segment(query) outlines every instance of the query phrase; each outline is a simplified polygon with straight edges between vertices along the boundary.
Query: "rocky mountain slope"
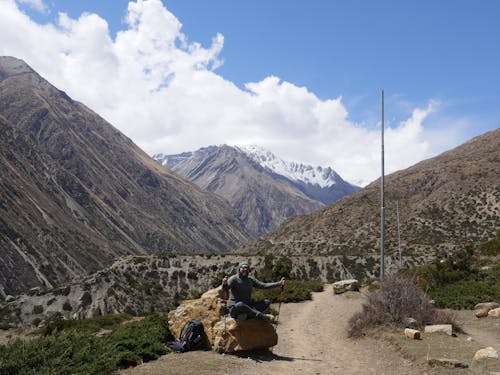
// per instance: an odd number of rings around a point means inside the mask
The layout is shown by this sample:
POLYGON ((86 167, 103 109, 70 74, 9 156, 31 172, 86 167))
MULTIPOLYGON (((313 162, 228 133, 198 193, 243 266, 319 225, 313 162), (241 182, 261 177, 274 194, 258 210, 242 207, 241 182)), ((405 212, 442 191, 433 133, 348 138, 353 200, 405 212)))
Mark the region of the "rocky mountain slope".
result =
POLYGON ((165 166, 203 188, 226 198, 234 206, 250 233, 261 235, 277 227, 290 217, 306 214, 358 189, 344 181, 330 168, 325 169, 285 162, 267 151, 255 147, 244 149, 225 145, 203 148, 196 151, 173 155, 156 154, 152 157, 165 166))
POLYGON ((0 57, 0 211, 0 296, 17 293, 35 286, 51 286, 105 267, 118 256, 159 252, 216 253, 233 248, 248 239, 248 234, 231 206, 223 199, 199 188, 162 167, 136 146, 133 142, 96 114, 51 85, 22 61, 11 57, 0 57))
MULTIPOLYGON (((0 321, 22 326, 42 323, 59 314, 68 319, 93 317, 111 313, 127 312, 133 314, 139 314, 156 311, 165 312, 177 305, 182 299, 197 297, 203 292, 221 283, 223 275, 234 274, 241 259, 249 261, 254 271, 261 269, 266 261, 263 255, 242 256, 238 255, 164 255, 128 256, 118 259, 110 266, 74 283, 70 283, 53 288, 45 288, 37 287, 15 297, 9 296, 6 302, 0 304, 0 321)), ((309 279, 321 279, 325 281, 331 281, 353 276, 344 266, 340 257, 326 257, 298 256, 293 258, 291 265, 294 278, 309 279)), ((274 257, 273 262, 279 261, 274 257)))
MULTIPOLYGON (((494 236, 495 231, 500 225, 500 129, 496 129, 438 156, 421 162, 407 169, 385 176, 386 253, 397 257, 397 239, 396 202, 399 202, 401 229, 401 242, 403 254, 415 256, 433 256, 463 248, 466 244, 484 241, 494 236)), ((362 257, 375 256, 380 252, 380 179, 361 190, 309 215, 294 218, 273 232, 256 241, 243 246, 240 251, 245 252, 256 251, 286 254, 336 254, 357 255, 362 257)))
POLYGON ((330 167, 313 166, 301 163, 286 161, 278 157, 269 151, 257 146, 247 146, 240 149, 261 166, 272 173, 285 177, 295 186, 307 196, 312 199, 317 200, 327 205, 353 192, 360 190, 358 186, 353 185, 344 180, 330 167))

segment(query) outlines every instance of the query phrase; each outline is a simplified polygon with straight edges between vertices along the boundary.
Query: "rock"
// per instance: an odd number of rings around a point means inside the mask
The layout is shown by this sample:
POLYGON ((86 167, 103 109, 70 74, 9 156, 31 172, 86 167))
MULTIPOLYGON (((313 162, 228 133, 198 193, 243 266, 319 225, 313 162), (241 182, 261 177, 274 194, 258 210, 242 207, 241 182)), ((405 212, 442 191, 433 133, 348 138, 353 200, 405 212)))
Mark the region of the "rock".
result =
POLYGON ((409 328, 406 328, 404 331, 406 337, 412 339, 418 340, 421 339, 421 332, 418 330, 413 329, 409 328))
POLYGON ((214 327, 214 343, 212 349, 221 353, 247 350, 266 349, 276 345, 278 340, 278 337, 274 328, 270 323, 262 319, 251 319, 238 323, 233 318, 228 318, 227 322, 221 321, 217 322, 214 327))
POLYGON ((432 366, 438 366, 452 368, 469 368, 468 364, 459 361, 459 360, 444 358, 431 358, 433 359, 428 359, 428 364, 432 366))
POLYGON ((499 355, 497 351, 492 347, 486 347, 488 348, 484 348, 477 351, 474 356, 474 360, 479 361, 483 359, 490 358, 498 359, 499 355))
POLYGON ((488 316, 488 312, 493 309, 499 308, 500 304, 493 302, 489 302, 485 303, 480 303, 474 306, 474 315, 479 318, 485 317, 488 316))
POLYGON ((418 326, 418 323, 416 319, 409 317, 404 320, 405 326, 407 328, 416 329, 420 328, 418 326))
POLYGON ((5 302, 9 303, 17 299, 15 297, 11 295, 7 295, 5 299, 5 302))
POLYGON ((225 315, 225 307, 222 298, 222 292, 221 287, 207 291, 199 299, 183 301, 177 308, 168 314, 170 330, 176 339, 178 338, 182 327, 188 322, 193 319, 199 319, 202 323, 209 343, 212 349, 219 352, 231 352, 243 350, 264 349, 277 345, 277 335, 273 326, 268 322, 262 319, 251 319, 238 323, 233 319, 225 315))
POLYGON ((494 308, 496 309, 492 309, 488 312, 488 316, 491 317, 496 317, 496 318, 500 317, 500 308, 494 308))
POLYGON ((358 280, 354 279, 351 279, 347 280, 343 280, 333 283, 333 290, 335 294, 340 294, 344 293, 348 291, 359 291, 359 284, 358 280))
POLYGON ((452 336, 453 333, 451 324, 442 324, 438 325, 429 325, 425 326, 424 332, 427 333, 444 333, 450 336, 452 336))

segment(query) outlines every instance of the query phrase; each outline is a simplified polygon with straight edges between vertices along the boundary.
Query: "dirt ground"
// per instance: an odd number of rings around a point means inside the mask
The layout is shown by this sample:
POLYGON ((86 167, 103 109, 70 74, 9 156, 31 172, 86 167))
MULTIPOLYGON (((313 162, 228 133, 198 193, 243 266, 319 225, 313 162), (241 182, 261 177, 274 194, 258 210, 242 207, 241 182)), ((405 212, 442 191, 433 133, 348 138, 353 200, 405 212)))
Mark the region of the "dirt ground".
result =
POLYGON ((359 309, 364 298, 362 294, 350 292, 342 295, 334 295, 331 285, 327 285, 324 292, 313 294, 313 301, 282 305, 279 318, 280 322, 277 329, 279 340, 278 345, 272 349, 272 353, 254 353, 238 356, 196 352, 163 356, 160 360, 148 363, 120 372, 120 374, 137 374, 146 375, 192 373, 203 374, 337 374, 420 374, 434 374, 428 366, 417 365, 397 352, 391 344, 368 338, 353 341, 346 336, 347 320, 359 309))
MULTIPOLYGON (((437 342, 407 342, 399 332, 393 333, 393 340, 385 340, 368 337, 357 340, 349 339, 346 334, 347 324, 350 317, 361 308, 364 298, 362 293, 350 292, 340 295, 333 295, 332 285, 327 285, 322 293, 313 293, 313 300, 299 303, 282 304, 277 331, 280 340, 271 352, 245 353, 238 355, 222 355, 212 352, 194 352, 166 355, 155 361, 148 362, 136 367, 119 371, 120 375, 148 375, 191 374, 201 375, 248 374, 268 375, 279 374, 379 374, 394 375, 415 374, 458 375, 483 374, 481 372, 459 369, 432 368, 422 359, 428 352, 425 346, 425 354, 418 353, 419 347, 431 344, 446 348, 453 338, 437 338, 437 342)), ((492 346, 500 351, 500 320, 478 319, 473 316, 471 311, 457 312, 459 320, 463 323, 466 334, 457 338, 467 346, 470 341, 482 347, 492 346)), ((486 367, 485 375, 500 375, 500 360, 494 360, 493 364, 486 367)), ((18 334, 10 330, 4 332, 0 331, 0 343, 14 339, 18 334)), ((28 339, 26 333, 18 333, 28 339)))

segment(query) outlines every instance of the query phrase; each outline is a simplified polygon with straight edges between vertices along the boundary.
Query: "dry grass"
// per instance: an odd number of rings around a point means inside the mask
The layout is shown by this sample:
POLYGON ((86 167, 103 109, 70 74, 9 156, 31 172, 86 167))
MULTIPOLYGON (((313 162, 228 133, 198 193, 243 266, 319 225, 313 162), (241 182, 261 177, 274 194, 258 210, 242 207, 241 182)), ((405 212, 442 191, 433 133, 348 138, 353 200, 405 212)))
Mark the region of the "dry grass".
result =
POLYGON ((399 275, 390 275, 380 284, 380 288, 371 293, 367 296, 367 300, 362 307, 362 311, 356 314, 349 320, 348 331, 349 337, 360 337, 369 329, 380 326, 399 327, 404 327, 408 318, 416 319, 418 327, 422 327, 427 324, 452 324, 455 331, 461 332, 461 328, 457 322, 453 313, 435 308, 421 290, 417 286, 414 279, 410 277, 399 275))
POLYGON ((468 340, 469 335, 459 334, 455 337, 449 336, 442 334, 424 334, 421 340, 412 340, 405 338, 403 332, 391 330, 384 333, 381 336, 395 345, 405 357, 409 358, 418 363, 427 363, 428 359, 441 358, 454 359, 470 366, 466 369, 462 369, 434 368, 435 373, 442 375, 473 374, 489 374, 500 370, 500 361, 497 359, 489 359, 481 361, 473 361, 473 357, 476 351, 484 347, 474 340, 468 340))

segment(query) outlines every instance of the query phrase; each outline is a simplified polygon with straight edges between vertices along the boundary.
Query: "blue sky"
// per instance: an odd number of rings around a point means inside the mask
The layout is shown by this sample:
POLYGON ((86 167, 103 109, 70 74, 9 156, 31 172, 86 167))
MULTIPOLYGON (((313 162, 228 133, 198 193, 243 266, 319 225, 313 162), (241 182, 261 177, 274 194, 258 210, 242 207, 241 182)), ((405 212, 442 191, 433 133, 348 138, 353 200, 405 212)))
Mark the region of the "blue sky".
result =
MULTIPOLYGON (((477 135, 498 127, 500 120, 500 1, 279 1, 184 0, 131 2, 141 24, 157 28, 154 34, 144 28, 136 27, 136 42, 148 34, 149 41, 166 34, 178 49, 148 50, 149 59, 142 67, 142 72, 152 72, 134 85, 159 79, 154 98, 146 99, 144 107, 159 103, 143 113, 121 113, 119 107, 139 98, 122 98, 113 93, 113 102, 104 104, 97 74, 94 89, 77 90, 81 82, 74 77, 80 74, 93 75, 89 68, 83 73, 79 56, 90 58, 104 32, 95 18, 83 20, 82 13, 94 14, 108 25, 109 49, 120 67, 125 66, 125 48, 140 49, 134 44, 118 43, 117 35, 134 28, 127 18, 129 1, 87 1, 25 0, 12 9, 13 0, 0 0, 0 10, 9 8, 8 16, 17 17, 16 12, 24 12, 31 22, 16 21, 29 39, 46 32, 45 42, 54 46, 43 53, 50 55, 64 67, 62 75, 31 50, 29 41, 23 46, 14 46, 14 36, 4 36, 0 52, 22 58, 53 83, 95 110, 128 135, 149 153, 174 153, 208 145, 203 142, 232 144, 257 143, 288 159, 330 165, 353 182, 364 184, 376 178, 377 152, 377 129, 380 119, 380 90, 385 89, 387 126, 394 130, 388 134, 388 172, 400 169, 453 147, 477 135), (166 12, 162 19, 142 18, 148 7, 166 12), (96 43, 75 44, 80 35, 95 36, 96 43), (158 68, 161 58, 169 61, 169 68, 158 68), (185 116, 194 108, 205 116, 185 116), (67 13, 66 23, 61 23, 60 12, 67 13), (129 118, 136 119, 134 127, 126 123, 129 118), (58 60, 63 49, 65 57, 58 60)), ((122 79, 134 70, 128 70, 115 79, 122 79)), ((113 87, 123 87, 123 83, 111 82, 113 87)))

